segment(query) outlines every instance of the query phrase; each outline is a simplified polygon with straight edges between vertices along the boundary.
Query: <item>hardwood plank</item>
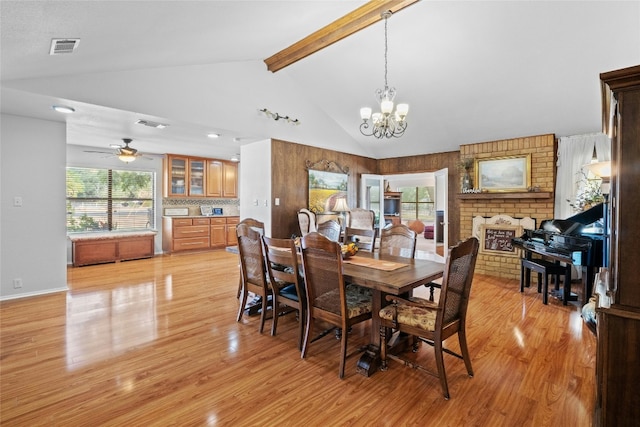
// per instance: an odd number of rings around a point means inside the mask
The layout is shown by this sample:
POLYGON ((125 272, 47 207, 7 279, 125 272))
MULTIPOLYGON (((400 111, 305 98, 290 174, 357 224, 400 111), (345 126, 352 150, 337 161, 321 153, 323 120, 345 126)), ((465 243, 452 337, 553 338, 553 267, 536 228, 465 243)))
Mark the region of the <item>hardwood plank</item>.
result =
MULTIPOLYGON (((388 370, 366 378, 356 373, 357 348, 369 341, 369 322, 353 328, 349 337, 349 353, 344 381, 338 379, 339 343, 331 334, 311 344, 307 358, 302 360, 296 346, 297 324, 293 314, 280 318, 277 336, 269 336, 269 321, 263 335, 257 334, 257 317, 244 316, 240 323, 235 322, 238 257, 222 250, 68 269, 69 292, 0 302, 0 425, 266 425, 453 425, 531 426, 590 425, 594 406, 595 338, 583 325, 576 305, 565 306, 553 299, 545 306, 533 287, 520 294, 518 281, 475 275, 469 309, 468 339, 475 376, 469 379, 462 361, 445 355, 451 399, 444 401, 437 378, 392 361, 388 370)), ((436 371, 432 349, 424 344, 417 353, 408 355, 436 371)), ((446 347, 458 350, 456 338, 446 341, 446 347)), ((416 294, 429 292, 421 287, 416 294)))

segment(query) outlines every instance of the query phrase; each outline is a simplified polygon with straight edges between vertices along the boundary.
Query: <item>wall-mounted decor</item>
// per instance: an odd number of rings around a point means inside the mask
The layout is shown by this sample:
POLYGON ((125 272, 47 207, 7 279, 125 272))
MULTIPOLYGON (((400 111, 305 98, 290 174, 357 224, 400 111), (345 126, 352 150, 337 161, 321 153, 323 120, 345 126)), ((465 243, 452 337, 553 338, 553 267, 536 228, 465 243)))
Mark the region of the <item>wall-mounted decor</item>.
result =
POLYGON ((530 217, 516 218, 506 215, 501 214, 490 217, 474 216, 472 222, 472 235, 480 240, 481 240, 481 227, 486 224, 489 225, 508 225, 521 226, 523 229, 536 230, 536 219, 530 217))
POLYGON ((526 155, 491 158, 475 160, 476 186, 483 191, 490 192, 515 192, 526 191, 531 185, 531 154, 526 155))
POLYGON ((317 214, 333 212, 336 201, 341 198, 346 199, 347 195, 347 185, 348 175, 344 173, 329 172, 309 169, 308 174, 309 196, 309 209, 317 214))
POLYGON ((348 174, 349 170, 349 167, 341 167, 340 165, 333 161, 323 159, 318 161, 314 162, 307 160, 305 162, 306 169, 311 170, 318 170, 322 171, 335 172, 344 174, 348 174))
POLYGON ((512 243, 513 238, 521 236, 523 232, 522 226, 514 225, 497 225, 483 224, 481 227, 481 238, 480 253, 506 256, 518 256, 518 253, 512 243))

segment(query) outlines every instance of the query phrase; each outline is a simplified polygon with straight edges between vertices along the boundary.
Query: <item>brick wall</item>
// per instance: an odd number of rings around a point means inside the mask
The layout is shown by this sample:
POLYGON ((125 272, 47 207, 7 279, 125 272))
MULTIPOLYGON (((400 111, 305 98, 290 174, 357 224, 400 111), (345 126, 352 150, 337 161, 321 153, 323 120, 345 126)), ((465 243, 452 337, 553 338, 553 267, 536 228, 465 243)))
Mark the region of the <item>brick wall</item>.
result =
MULTIPOLYGON (((503 214, 519 218, 528 216, 537 220, 535 226, 539 226, 541 220, 554 218, 554 200, 556 141, 553 134, 527 137, 464 145, 460 147, 460 160, 469 158, 480 159, 531 154, 531 187, 539 187, 540 193, 549 193, 550 197, 538 198, 529 198, 526 194, 521 198, 505 198, 496 192, 487 198, 485 194, 477 198, 466 198, 460 200, 460 240, 472 236, 472 220, 474 216, 490 217, 499 214, 503 214)), ((477 260, 476 269, 477 273, 513 279, 518 279, 520 274, 519 258, 490 254, 480 254, 477 260)), ((464 171, 460 171, 460 180, 464 171)))

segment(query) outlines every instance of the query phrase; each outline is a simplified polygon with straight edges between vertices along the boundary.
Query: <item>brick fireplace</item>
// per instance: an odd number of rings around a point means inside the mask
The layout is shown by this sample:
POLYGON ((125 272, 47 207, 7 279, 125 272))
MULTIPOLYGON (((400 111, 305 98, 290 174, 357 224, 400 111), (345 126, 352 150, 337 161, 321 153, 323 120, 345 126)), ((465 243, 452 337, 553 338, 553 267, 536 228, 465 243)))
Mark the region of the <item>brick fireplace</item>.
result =
MULTIPOLYGON (((458 195, 460 203, 460 239, 466 239, 472 235, 473 217, 493 217, 497 215, 504 215, 516 218, 530 217, 536 220, 536 228, 542 220, 554 218, 554 200, 556 144, 554 133, 536 136, 464 145, 460 147, 460 159, 484 159, 531 154, 531 185, 536 191, 493 193, 467 193, 458 195)), ((513 279, 518 279, 520 274, 519 256, 495 253, 479 253, 476 265, 476 273, 513 279)), ((462 181, 464 170, 459 174, 462 181)))

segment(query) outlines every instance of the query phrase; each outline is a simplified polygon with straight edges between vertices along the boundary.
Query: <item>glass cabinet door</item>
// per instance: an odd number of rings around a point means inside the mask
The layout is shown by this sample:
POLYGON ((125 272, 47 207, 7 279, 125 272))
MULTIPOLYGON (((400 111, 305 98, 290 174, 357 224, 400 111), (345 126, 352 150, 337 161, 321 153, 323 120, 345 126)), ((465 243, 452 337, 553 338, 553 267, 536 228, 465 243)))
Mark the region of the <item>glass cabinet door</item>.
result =
POLYGON ((205 160, 198 160, 191 159, 189 162, 189 196, 204 196, 205 194, 204 185, 205 187, 205 160))
POLYGON ((186 184, 187 158, 179 158, 171 157, 170 160, 170 171, 171 195, 186 195, 186 184))

